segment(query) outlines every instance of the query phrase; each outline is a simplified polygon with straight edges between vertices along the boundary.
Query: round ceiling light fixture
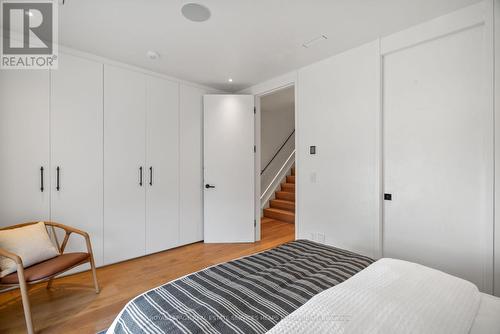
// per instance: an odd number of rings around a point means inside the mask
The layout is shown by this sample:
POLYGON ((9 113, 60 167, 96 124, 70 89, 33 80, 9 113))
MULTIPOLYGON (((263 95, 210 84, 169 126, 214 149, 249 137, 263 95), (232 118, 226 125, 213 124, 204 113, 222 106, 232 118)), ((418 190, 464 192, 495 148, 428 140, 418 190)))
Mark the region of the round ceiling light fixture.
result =
POLYGON ((158 60, 160 57, 159 53, 155 51, 154 51, 151 50, 147 52, 147 58, 151 60, 158 60))
POLYGON ((183 16, 187 19, 194 22, 202 22, 206 21, 210 18, 211 14, 209 8, 197 3, 187 3, 182 7, 181 11, 183 16))

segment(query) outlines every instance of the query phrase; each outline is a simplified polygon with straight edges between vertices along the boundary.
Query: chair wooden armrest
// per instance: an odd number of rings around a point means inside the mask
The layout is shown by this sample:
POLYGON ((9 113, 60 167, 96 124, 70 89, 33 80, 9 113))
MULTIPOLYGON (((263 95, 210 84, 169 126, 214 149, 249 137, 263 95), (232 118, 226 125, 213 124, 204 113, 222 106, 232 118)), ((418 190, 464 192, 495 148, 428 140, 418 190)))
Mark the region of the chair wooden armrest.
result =
POLYGON ((23 265, 22 260, 17 254, 10 252, 2 248, 0 248, 0 256, 3 256, 8 258, 12 260, 18 265, 23 265))
POLYGON ((52 222, 45 222, 44 221, 45 225, 56 227, 65 230, 65 232, 69 234, 73 233, 81 235, 86 238, 89 238, 89 234, 87 232, 68 226, 60 223, 52 222))
POLYGON ((57 228, 61 229, 65 231, 65 236, 61 245, 59 246, 57 239, 55 240, 61 254, 64 253, 67 243, 71 234, 74 233, 80 235, 85 238, 86 243, 87 251, 91 256, 93 260, 93 254, 89 235, 87 232, 65 225, 60 223, 52 222, 44 222, 46 226, 50 226, 52 229, 57 228))
POLYGON ((24 273, 24 268, 23 263, 21 257, 14 253, 8 251, 0 247, 0 256, 3 256, 15 261, 17 268, 17 274, 19 278, 19 285, 23 302, 23 310, 24 310, 28 334, 34 334, 34 331, 30 307, 27 284, 25 280, 24 273))

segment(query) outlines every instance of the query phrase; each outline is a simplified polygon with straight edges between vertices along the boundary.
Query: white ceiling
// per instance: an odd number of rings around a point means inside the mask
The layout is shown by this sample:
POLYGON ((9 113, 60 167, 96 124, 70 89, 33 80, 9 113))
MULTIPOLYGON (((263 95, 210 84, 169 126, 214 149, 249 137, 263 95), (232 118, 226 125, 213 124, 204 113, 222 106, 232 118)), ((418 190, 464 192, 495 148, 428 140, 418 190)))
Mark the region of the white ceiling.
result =
POLYGON ((212 15, 210 20, 202 23, 185 20, 180 11, 183 4, 197 0, 66 0, 66 4, 60 7, 60 43, 67 46, 223 90, 235 91, 266 80, 372 40, 474 3, 480 0, 267 0, 201 0, 197 2, 209 7, 212 15), (307 49, 302 47, 303 43, 322 34, 327 35, 328 39, 307 49), (156 50, 162 57, 154 62, 146 58, 147 50, 156 50), (233 83, 226 82, 229 77, 233 78, 233 83))

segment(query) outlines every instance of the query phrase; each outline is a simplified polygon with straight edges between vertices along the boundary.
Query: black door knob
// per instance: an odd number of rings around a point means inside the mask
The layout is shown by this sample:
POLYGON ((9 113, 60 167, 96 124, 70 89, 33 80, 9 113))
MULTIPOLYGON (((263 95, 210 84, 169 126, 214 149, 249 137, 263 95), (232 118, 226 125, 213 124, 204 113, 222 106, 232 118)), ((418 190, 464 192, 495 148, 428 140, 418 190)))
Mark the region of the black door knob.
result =
POLYGON ((206 189, 215 188, 215 186, 214 185, 206 184, 205 187, 206 189))

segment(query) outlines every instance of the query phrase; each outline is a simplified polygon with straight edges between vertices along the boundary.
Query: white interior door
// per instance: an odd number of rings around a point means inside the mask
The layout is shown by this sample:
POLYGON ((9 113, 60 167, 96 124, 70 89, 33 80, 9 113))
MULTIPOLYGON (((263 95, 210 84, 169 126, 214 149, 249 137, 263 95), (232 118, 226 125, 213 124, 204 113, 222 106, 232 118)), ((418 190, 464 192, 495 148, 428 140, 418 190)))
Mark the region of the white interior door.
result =
POLYGON ((107 264, 145 255, 145 201, 146 171, 145 161, 146 79, 143 74, 113 66, 104 66, 104 263, 107 264))
POLYGON ((485 72, 485 52, 483 46, 484 26, 479 26, 395 52, 386 56, 384 60, 384 163, 385 193, 392 193, 392 201, 384 200, 384 215, 383 248, 384 256, 404 259, 433 267, 474 282, 483 291, 492 292, 493 219, 492 214, 493 157, 492 112, 488 107, 487 91, 488 77, 485 72))
POLYGON ((153 253, 177 246, 179 239, 179 126, 179 84, 155 77, 147 76, 147 114, 146 173, 146 253, 153 253))
POLYGON ((254 242, 255 206, 254 159, 254 97, 249 95, 204 95, 204 181, 205 185, 204 200, 204 242, 254 242))
POLYGON ((0 215, 0 226, 12 225, 28 221, 49 220, 50 185, 49 152, 49 74, 48 70, 3 70, 0 74, 0 215))
MULTIPOLYGON (((103 179, 103 147, 102 64, 66 54, 61 54, 59 60, 59 68, 51 72, 51 186, 51 220, 70 225, 88 232, 91 238, 94 256, 97 265, 102 265, 103 245, 103 193, 102 189, 103 179)), ((68 251, 79 251, 86 250, 85 240, 78 235, 72 235, 67 247, 68 251)))

